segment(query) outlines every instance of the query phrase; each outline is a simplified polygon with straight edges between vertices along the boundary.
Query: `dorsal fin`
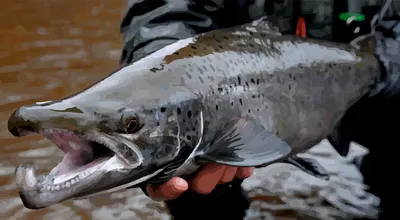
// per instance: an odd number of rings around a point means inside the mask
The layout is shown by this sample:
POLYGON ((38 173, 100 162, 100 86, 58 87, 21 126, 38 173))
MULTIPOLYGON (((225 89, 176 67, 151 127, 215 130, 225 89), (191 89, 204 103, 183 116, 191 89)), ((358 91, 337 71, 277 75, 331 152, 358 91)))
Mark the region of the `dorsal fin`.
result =
POLYGON ((272 23, 267 20, 266 17, 267 16, 265 16, 253 21, 249 23, 244 24, 238 27, 238 30, 255 32, 259 32, 261 31, 263 33, 277 35, 281 35, 277 26, 272 25, 272 23))

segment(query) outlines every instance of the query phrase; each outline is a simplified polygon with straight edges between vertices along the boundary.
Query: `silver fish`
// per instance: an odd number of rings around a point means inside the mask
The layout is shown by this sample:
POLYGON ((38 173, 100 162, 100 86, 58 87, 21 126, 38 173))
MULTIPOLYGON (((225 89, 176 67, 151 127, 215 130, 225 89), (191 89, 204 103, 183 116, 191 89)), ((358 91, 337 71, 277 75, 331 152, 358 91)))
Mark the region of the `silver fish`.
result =
POLYGON ((174 176, 186 176, 194 173, 204 163, 216 163, 235 166, 258 167, 281 161, 291 163, 312 174, 324 176, 323 169, 313 160, 294 156, 312 147, 331 133, 335 125, 349 107, 361 97, 369 92, 379 80, 381 74, 378 62, 373 55, 342 44, 282 35, 263 22, 214 31, 178 41, 114 73, 83 91, 63 99, 18 108, 9 118, 8 129, 16 137, 39 132, 43 134, 65 152, 64 160, 47 175, 37 176, 33 164, 23 164, 16 169, 17 184, 25 207, 33 209, 40 209, 69 199, 80 198, 135 186, 141 183, 157 183, 166 181, 174 176))

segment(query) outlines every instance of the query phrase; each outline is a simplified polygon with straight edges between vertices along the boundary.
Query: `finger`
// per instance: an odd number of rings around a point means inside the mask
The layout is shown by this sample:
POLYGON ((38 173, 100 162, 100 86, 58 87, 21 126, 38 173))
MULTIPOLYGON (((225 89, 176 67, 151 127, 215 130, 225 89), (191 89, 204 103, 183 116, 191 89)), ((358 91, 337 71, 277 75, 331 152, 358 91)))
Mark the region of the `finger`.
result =
POLYGON ((148 186, 146 187, 148 195, 152 198, 154 199, 158 199, 169 200, 174 199, 178 197, 185 192, 188 188, 188 184, 184 179, 177 177, 175 177, 163 184, 158 186, 148 186))
POLYGON ((227 167, 224 172, 219 182, 219 184, 228 183, 232 181, 235 176, 236 173, 238 169, 237 167, 227 167))
POLYGON ((196 176, 192 179, 191 184, 193 190, 199 193, 203 194, 207 194, 211 192, 215 187, 218 183, 224 173, 226 166, 222 165, 213 164, 209 164, 202 168, 196 176))
POLYGON ((242 167, 240 168, 239 168, 235 176, 240 179, 245 179, 251 176, 253 173, 254 168, 250 167, 242 167))

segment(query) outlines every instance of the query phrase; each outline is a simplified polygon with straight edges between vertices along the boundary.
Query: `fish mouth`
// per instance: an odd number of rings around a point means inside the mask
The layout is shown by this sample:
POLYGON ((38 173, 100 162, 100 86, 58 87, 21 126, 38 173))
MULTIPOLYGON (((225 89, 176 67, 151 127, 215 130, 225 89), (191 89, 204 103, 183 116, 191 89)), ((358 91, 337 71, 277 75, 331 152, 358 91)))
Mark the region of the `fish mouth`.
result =
POLYGON ((36 167, 31 163, 25 163, 16 168, 16 180, 20 195, 25 207, 32 209, 39 209, 79 196, 90 194, 100 190, 95 190, 99 182, 104 186, 104 180, 111 171, 117 171, 121 172, 126 168, 130 167, 125 158, 118 150, 117 146, 113 140, 106 136, 98 133, 90 134, 86 134, 81 136, 67 130, 54 128, 45 130, 38 132, 53 142, 64 152, 64 156, 61 162, 56 166, 46 175, 36 175, 36 167))

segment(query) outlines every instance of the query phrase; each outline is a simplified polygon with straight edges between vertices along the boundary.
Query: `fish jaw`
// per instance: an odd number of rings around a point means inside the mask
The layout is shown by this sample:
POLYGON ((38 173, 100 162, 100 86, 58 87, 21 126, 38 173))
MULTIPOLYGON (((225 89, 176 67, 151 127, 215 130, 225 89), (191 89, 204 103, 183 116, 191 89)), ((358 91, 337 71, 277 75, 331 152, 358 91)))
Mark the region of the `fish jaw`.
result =
POLYGON ((16 168, 16 181, 20 196, 25 206, 30 209, 41 209, 74 198, 88 197, 97 193, 113 191, 122 186, 127 187, 135 185, 152 177, 153 172, 143 165, 143 156, 134 143, 124 140, 122 136, 104 133, 80 124, 81 117, 72 117, 70 113, 63 112, 58 115, 54 113, 48 114, 48 106, 34 105, 36 106, 24 106, 16 110, 9 119, 8 126, 10 133, 18 137, 37 134, 42 135, 56 144, 65 154, 61 162, 46 175, 37 175, 35 166, 31 163, 25 163, 16 168))

